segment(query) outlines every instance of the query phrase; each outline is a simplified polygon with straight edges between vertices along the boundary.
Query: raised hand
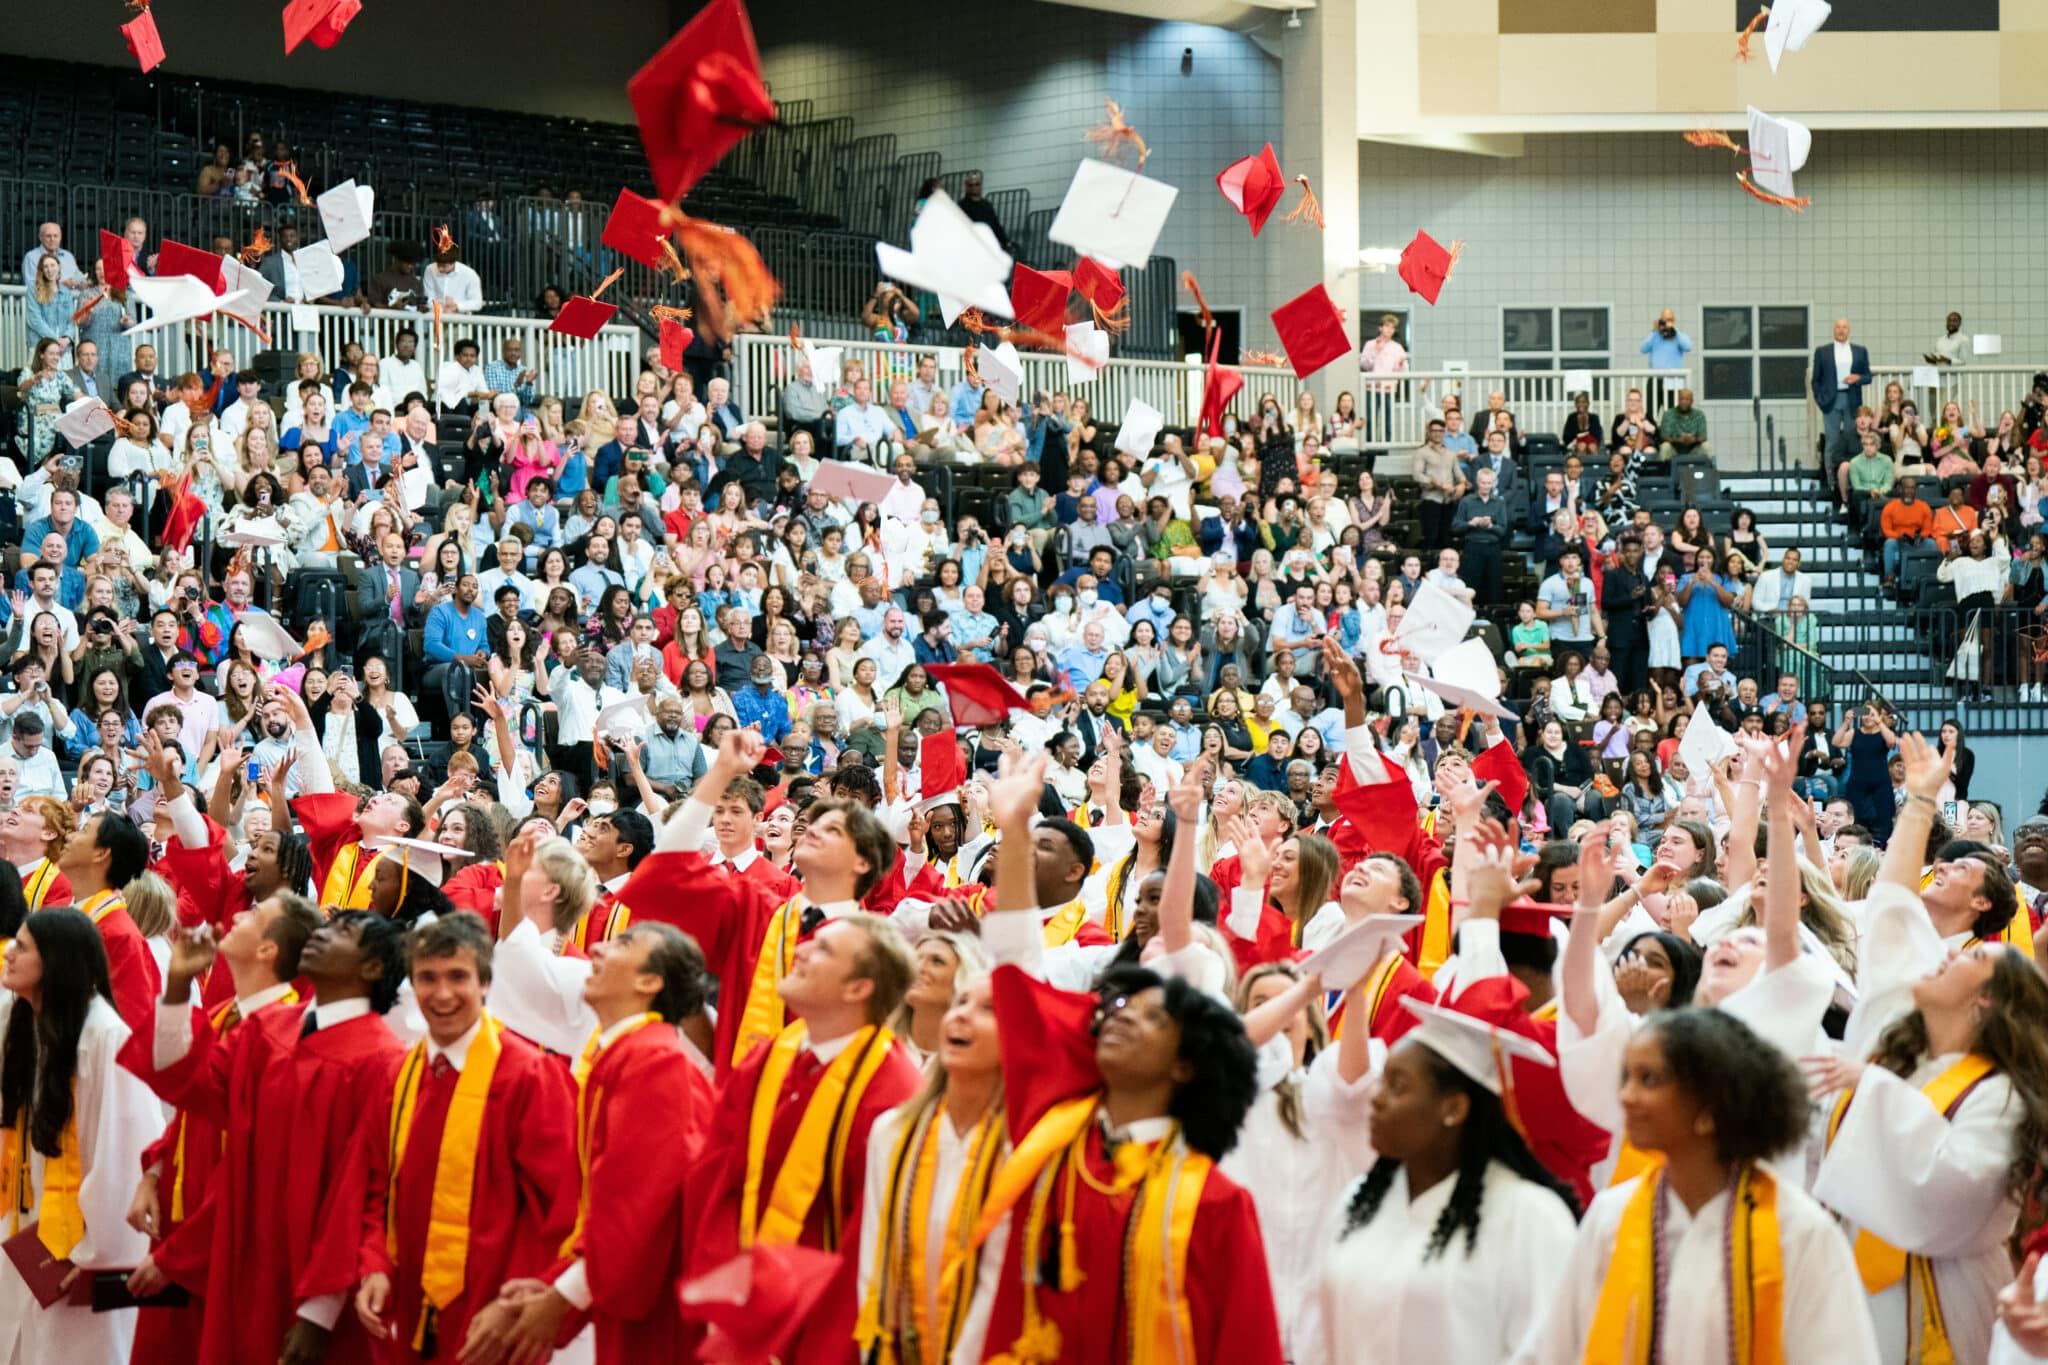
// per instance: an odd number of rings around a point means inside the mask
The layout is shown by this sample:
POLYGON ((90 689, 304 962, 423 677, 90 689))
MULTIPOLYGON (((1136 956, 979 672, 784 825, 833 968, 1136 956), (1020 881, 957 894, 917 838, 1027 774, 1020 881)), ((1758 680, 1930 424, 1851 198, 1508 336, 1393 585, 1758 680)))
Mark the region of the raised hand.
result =
POLYGON ((504 881, 517 883, 530 868, 539 842, 543 836, 540 830, 527 830, 513 840, 504 850, 504 881))
POLYGON ((1608 889, 1614 881, 1619 854, 1613 843, 1614 827, 1611 821, 1601 821, 1586 833, 1579 846, 1580 900, 1582 904, 1597 906, 1605 900, 1608 889))
POLYGON ((1185 768, 1181 781, 1173 786, 1167 793, 1168 805, 1184 828, 1192 830, 1199 814, 1207 784, 1206 779, 1207 760, 1199 758, 1185 768))
POLYGON ((1251 816, 1240 814, 1230 820, 1230 835, 1239 859, 1241 874, 1240 885, 1263 888, 1278 851, 1268 844, 1259 831, 1256 822, 1251 816))
POLYGON ((1904 762, 1906 770, 1904 786, 1909 796, 1936 799, 1942 786, 1949 778, 1955 755, 1953 751, 1939 752, 1918 732, 1907 732, 1899 736, 1898 752, 1904 762))
POLYGON ((299 694, 281 683, 272 683, 267 696, 271 704, 284 712, 296 730, 312 729, 312 721, 303 699, 299 694))
POLYGON ((1497 919, 1503 907, 1519 898, 1533 893, 1538 885, 1533 879, 1524 881, 1524 875, 1534 864, 1534 856, 1522 854, 1516 843, 1499 823, 1491 820, 1479 822, 1471 828, 1471 841, 1475 855, 1468 870, 1466 885, 1471 917, 1482 919, 1497 919))
POLYGON ((1362 677, 1356 664, 1344 650, 1337 637, 1329 635, 1323 639, 1322 656, 1329 681, 1336 690, 1341 701, 1363 696, 1364 688, 1362 677))
POLYGON ((490 688, 479 685, 473 689, 472 701, 474 706, 493 722, 507 718, 504 706, 490 688))

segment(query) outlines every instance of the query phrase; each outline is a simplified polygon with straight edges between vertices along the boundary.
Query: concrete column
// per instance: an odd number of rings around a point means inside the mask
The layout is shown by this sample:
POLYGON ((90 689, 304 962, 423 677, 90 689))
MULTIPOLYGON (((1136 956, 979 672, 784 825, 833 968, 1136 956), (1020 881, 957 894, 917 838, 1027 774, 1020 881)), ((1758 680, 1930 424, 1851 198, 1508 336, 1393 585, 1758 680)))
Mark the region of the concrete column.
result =
MULTIPOLYGON (((1358 33, 1360 0, 1321 0, 1314 9, 1299 10, 1300 28, 1280 27, 1285 135, 1274 140, 1282 166, 1288 176, 1307 175, 1319 199, 1326 225, 1324 231, 1280 224, 1261 235, 1261 243, 1275 238, 1267 260, 1267 312, 1320 282, 1346 317, 1355 345, 1359 336, 1360 278, 1354 267, 1360 243, 1358 33)), ((1308 381, 1326 412, 1339 391, 1357 388, 1356 364, 1339 360, 1308 381)), ((1250 337, 1272 339, 1270 318, 1248 319, 1250 337)))

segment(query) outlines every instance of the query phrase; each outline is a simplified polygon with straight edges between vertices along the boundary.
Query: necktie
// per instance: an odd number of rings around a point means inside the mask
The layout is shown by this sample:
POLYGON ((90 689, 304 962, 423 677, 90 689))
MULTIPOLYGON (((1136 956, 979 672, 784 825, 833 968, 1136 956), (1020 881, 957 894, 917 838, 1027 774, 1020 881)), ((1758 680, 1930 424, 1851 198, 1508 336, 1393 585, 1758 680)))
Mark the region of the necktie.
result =
POLYGON ((455 1073, 455 1069, 445 1053, 436 1056, 433 1060, 430 1069, 434 1079, 444 1081, 455 1073))
POLYGON ((299 1036, 302 1040, 317 1031, 317 1023, 314 1010, 310 1008, 303 1015, 299 1036))
POLYGON ((800 938, 808 938, 815 934, 825 921, 826 915, 823 909, 813 904, 805 907, 800 917, 799 928, 800 938))

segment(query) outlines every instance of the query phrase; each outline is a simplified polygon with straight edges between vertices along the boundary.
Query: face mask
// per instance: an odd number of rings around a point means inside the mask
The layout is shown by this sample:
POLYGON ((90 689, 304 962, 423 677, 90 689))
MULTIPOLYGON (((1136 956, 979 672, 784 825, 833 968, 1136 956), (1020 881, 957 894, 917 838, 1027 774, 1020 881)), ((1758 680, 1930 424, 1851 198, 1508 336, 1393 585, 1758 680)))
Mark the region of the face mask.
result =
POLYGON ((928 509, 922 513, 922 520, 926 525, 936 524, 938 520, 938 514, 936 510, 928 509))
POLYGON ((592 817, 606 816, 616 811, 617 807, 615 802, 600 799, 591 801, 587 804, 587 813, 592 817))
POLYGON ((1078 595, 1078 599, 1082 608, 1087 609, 1095 605, 1097 600, 1097 593, 1092 590, 1082 590, 1078 595))

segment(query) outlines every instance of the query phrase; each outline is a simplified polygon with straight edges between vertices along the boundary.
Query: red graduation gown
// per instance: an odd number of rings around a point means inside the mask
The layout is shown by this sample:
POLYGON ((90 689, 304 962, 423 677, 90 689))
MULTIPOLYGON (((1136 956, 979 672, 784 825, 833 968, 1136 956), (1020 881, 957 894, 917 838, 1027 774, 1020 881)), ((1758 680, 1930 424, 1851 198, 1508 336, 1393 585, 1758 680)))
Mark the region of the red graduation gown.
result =
MULTIPOLYGON (((229 1143, 211 1192, 212 1239, 200 1289, 207 1301, 200 1359, 206 1365, 274 1361, 302 1301, 353 1289, 367 1173, 371 1110, 380 1090, 387 1096, 403 1049, 381 1018, 368 1014, 298 1038, 304 1005, 279 1005, 218 1041, 206 1016, 195 1013, 193 1048, 177 1065, 148 1078, 161 1095, 225 1124, 229 1143)), ((355 1365, 369 1360, 369 1340, 349 1307, 343 1307, 325 1365, 355 1365)))
MULTIPOLYGON (((740 1253, 740 1228, 747 1169, 747 1135, 760 1077, 772 1048, 759 1045, 721 1082, 701 1164, 697 1230, 689 1248, 689 1269, 694 1276, 715 1269, 740 1253)), ((830 1169, 809 1211, 800 1245, 825 1250, 849 1248, 857 1241, 869 1134, 875 1120, 916 1093, 922 1075, 901 1044, 896 1042, 859 1099, 842 1159, 836 1163, 841 1176, 839 1189, 832 1190, 830 1169), (831 1235, 833 1209, 837 1212, 837 1242, 831 1235)), ((760 1180, 760 1203, 764 1206, 825 1068, 807 1048, 792 1062, 770 1124, 760 1180)))
MULTIPOLYGON (((695 1334, 682 1323, 675 1289, 683 1273, 683 1237, 697 1188, 694 1171, 712 1106, 710 1087, 686 1052, 676 1030, 656 1023, 629 1033, 599 1054, 583 1084, 590 1123, 587 1211, 572 1252, 584 1260, 591 1296, 597 1365, 681 1365, 691 1359, 695 1334)), ((562 1259, 546 1276, 551 1280, 569 1263, 562 1259)))
MULTIPOLYGON (((1392 977, 1379 994, 1377 1007, 1372 1010, 1369 1022, 1370 1034, 1390 1047, 1420 1022, 1413 1013, 1401 1006, 1401 1000, 1411 996, 1426 1004, 1436 1004, 1439 998, 1435 987, 1404 957, 1398 957, 1392 969, 1392 977)), ((1348 1024, 1348 1006, 1341 1005, 1331 1016, 1332 1037, 1340 1037, 1348 1024)))
MULTIPOLYGON (((1449 867, 1439 842, 1420 828, 1420 809, 1405 771, 1381 754, 1389 778, 1386 782, 1370 785, 1357 784, 1348 761, 1341 764, 1334 802, 1354 829, 1361 858, 1375 852, 1391 853, 1406 862, 1419 880, 1426 901, 1436 873, 1449 867)), ((1405 938, 1405 950, 1410 962, 1419 961, 1426 925, 1416 925, 1405 938)), ((1412 913, 1426 914, 1426 905, 1411 907, 1412 913)))
POLYGON ((132 1032, 121 1053, 124 1064, 139 1073, 148 1066, 144 1054, 154 1036, 155 1004, 161 989, 161 978, 147 942, 124 908, 114 908, 99 919, 97 926, 108 957, 115 1006, 132 1032))
POLYGON ((498 920, 497 894, 503 884, 503 866, 499 861, 465 865, 443 883, 442 890, 456 907, 479 915, 496 935, 498 920))
POLYGON ((723 1075, 738 1038, 746 997, 772 914, 782 901, 768 901, 752 884, 713 864, 699 852, 657 852, 643 859, 619 894, 635 919, 665 922, 690 935, 699 945, 708 967, 720 982, 715 1064, 723 1075))
POLYGON ((756 888, 771 905, 782 903, 798 892, 801 884, 797 877, 770 862, 765 856, 755 856, 743 871, 735 869, 731 863, 723 864, 729 874, 756 888))
MULTIPOLYGON (((225 933, 236 916, 251 906, 244 871, 228 867, 225 849, 226 831, 210 818, 204 816, 209 842, 199 849, 188 848, 173 839, 155 865, 155 869, 169 881, 177 895, 177 916, 180 923, 189 927, 204 923, 212 928, 217 938, 225 933)), ((208 972, 202 987, 201 1003, 209 1009, 234 997, 233 978, 223 963, 208 972)))
POLYGON ((342 852, 349 844, 360 844, 362 833, 356 818, 359 807, 356 798, 345 793, 333 792, 301 795, 291 803, 292 813, 308 840, 312 864, 315 899, 325 904, 324 890, 329 876, 342 852))
MULTIPOLYGON (((493 1073, 476 1150, 462 1294, 437 1316, 438 1359, 446 1361, 459 1352, 474 1314, 494 1300, 501 1286, 511 1279, 538 1276, 555 1263, 574 1223, 580 1184, 574 1128, 574 1092, 567 1070, 527 1042, 501 1031, 501 1051, 493 1073)), ((393 1285, 387 1311, 395 1337, 373 1347, 378 1361, 411 1363, 423 1359, 411 1346, 425 1300, 421 1284, 437 1166, 458 1073, 437 1076, 430 1067, 422 1077, 414 1117, 396 1187, 398 1264, 388 1254, 386 1230, 393 1089, 385 1086, 372 1107, 366 1197, 361 1213, 358 1278, 385 1273, 393 1285)))
MULTIPOLYGON (((1205 1179, 1188 1253, 1186 1295, 1197 1354, 1191 1365, 1280 1365, 1283 1359, 1259 1225, 1250 1196, 1216 1168, 1205 1179)), ((1090 1023, 1096 1003, 1091 995, 1059 991, 1006 964, 995 971, 994 988, 1010 1135, 1018 1143, 1053 1104, 1099 1089, 1090 1023)), ((1136 1190, 1112 1197, 1076 1181, 1075 1221, 1082 1282, 1071 1294, 1041 1285, 1037 1298, 1042 1316, 1060 1330, 1062 1365, 1118 1365, 1128 1359, 1129 1328, 1122 1267, 1127 1225, 1136 1190)), ((1012 1216, 1004 1273, 996 1294, 983 1360, 1009 1352, 1022 1327, 1026 1196, 1012 1216)), ((1104 1156, 1099 1125, 1088 1134, 1089 1169, 1105 1186, 1114 1180, 1115 1166, 1104 1156)))
MULTIPOLYGON (((68 879, 52 865, 47 869, 51 875, 44 887, 40 899, 30 899, 27 909, 32 913, 45 907, 62 907, 73 903, 73 893, 68 879)), ((25 896, 32 890, 37 874, 45 869, 38 868, 36 874, 23 870, 22 879, 25 896)))

